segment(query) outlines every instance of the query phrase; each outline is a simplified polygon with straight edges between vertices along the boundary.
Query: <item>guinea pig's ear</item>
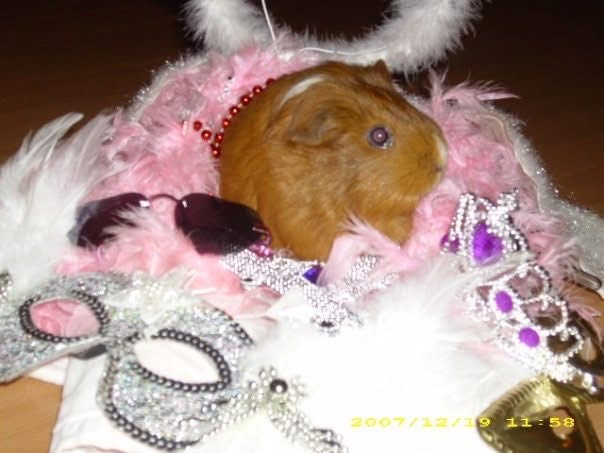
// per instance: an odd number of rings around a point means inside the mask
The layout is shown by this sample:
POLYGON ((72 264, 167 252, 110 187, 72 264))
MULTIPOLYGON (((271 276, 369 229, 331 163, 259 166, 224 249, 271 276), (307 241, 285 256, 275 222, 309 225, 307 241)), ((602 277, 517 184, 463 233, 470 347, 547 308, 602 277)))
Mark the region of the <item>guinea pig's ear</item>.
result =
POLYGON ((289 125, 287 139, 295 143, 310 146, 314 146, 319 145, 324 142, 326 132, 329 128, 329 114, 328 109, 319 107, 304 99, 300 99, 293 111, 289 125))
POLYGON ((383 60, 379 60, 376 64, 371 66, 367 66, 364 71, 363 76, 364 81, 372 85, 388 89, 392 89, 394 84, 393 83, 392 76, 386 64, 383 60))
POLYGON ((330 124, 329 108, 327 104, 322 105, 315 100, 326 97, 322 92, 331 88, 321 86, 325 79, 324 75, 312 75, 300 80, 286 91, 281 100, 278 108, 273 113, 271 124, 283 124, 287 126, 284 132, 287 140, 296 143, 312 146, 321 144, 324 140, 324 135, 330 124), (313 90, 313 96, 309 96, 308 92, 313 90))

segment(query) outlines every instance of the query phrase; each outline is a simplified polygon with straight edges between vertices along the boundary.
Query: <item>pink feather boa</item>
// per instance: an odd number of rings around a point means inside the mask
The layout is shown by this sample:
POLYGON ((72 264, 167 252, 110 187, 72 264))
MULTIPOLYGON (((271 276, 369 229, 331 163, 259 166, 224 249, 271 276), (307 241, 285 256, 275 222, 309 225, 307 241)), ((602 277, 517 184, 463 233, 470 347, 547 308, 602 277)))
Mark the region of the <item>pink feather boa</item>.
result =
MULTIPOLYGON (((418 101, 418 107, 432 117, 442 129, 449 146, 449 159, 445 177, 439 186, 421 202, 416 214, 413 235, 403 246, 397 245, 360 220, 351 222, 349 233, 336 241, 325 272, 326 279, 337 278, 358 253, 369 251, 382 256, 384 268, 406 274, 412 272, 439 251, 440 240, 447 230, 459 196, 466 191, 494 199, 501 191, 519 190, 521 208, 515 219, 527 234, 531 248, 539 254, 539 259, 559 283, 574 259, 573 243, 564 237, 560 221, 539 212, 535 187, 518 163, 512 144, 506 137, 505 120, 485 102, 509 96, 505 93, 462 85, 448 90, 443 89, 442 81, 434 78, 430 99, 418 101)), ((303 69, 316 63, 301 55, 284 61, 270 51, 249 50, 227 59, 216 55, 170 68, 163 73, 153 87, 142 94, 141 107, 127 119, 121 111, 115 114, 110 137, 100 150, 110 159, 119 159, 129 163, 127 170, 107 178, 86 198, 95 199, 132 191, 147 194, 168 193, 178 198, 192 192, 217 193, 218 177, 215 162, 208 151, 207 144, 191 126, 196 119, 211 126, 219 122, 230 106, 257 84, 263 84, 266 79, 303 69)), ((175 227, 172 219, 174 203, 157 201, 150 212, 133 213, 137 218, 138 228, 118 227, 118 238, 96 250, 79 250, 64 259, 57 271, 61 273, 107 270, 130 272, 140 270, 158 276, 176 267, 187 267, 194 275, 189 284, 191 289, 211 289, 218 294, 239 294, 241 290, 237 278, 223 269, 216 256, 203 256, 196 253, 188 240, 175 227)), ((241 302, 224 307, 233 315, 253 309, 255 305, 241 296, 241 302)))

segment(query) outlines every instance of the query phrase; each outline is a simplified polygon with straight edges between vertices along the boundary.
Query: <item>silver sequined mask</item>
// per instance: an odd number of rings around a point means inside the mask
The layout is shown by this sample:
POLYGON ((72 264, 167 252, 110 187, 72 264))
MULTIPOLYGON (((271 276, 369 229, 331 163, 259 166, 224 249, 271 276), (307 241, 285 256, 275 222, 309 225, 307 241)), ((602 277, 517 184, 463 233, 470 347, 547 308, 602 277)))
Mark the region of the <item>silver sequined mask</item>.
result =
POLYGON ((129 275, 113 273, 62 277, 51 281, 24 298, 10 299, 11 276, 4 272, 0 277, 0 382, 7 382, 43 364, 67 355, 106 352, 108 357, 97 397, 100 407, 115 426, 133 438, 159 449, 174 451, 205 441, 230 425, 264 409, 275 427, 312 451, 335 453, 344 451, 337 435, 331 431, 312 427, 305 416, 297 410, 296 402, 304 395, 302 384, 280 378, 273 368, 261 370, 255 379, 244 381, 240 367, 241 358, 253 342, 241 326, 220 310, 203 306, 196 297, 187 292, 151 279, 141 274, 129 275), (137 343, 149 339, 165 339, 188 345, 210 360, 216 371, 217 379, 210 382, 183 382, 160 375, 146 367, 138 360, 134 347, 137 343), (93 334, 67 337, 55 335, 39 328, 32 318, 32 308, 57 299, 85 305, 96 319, 98 327, 93 334), (154 305, 152 297, 162 290, 170 301, 169 308, 154 305))

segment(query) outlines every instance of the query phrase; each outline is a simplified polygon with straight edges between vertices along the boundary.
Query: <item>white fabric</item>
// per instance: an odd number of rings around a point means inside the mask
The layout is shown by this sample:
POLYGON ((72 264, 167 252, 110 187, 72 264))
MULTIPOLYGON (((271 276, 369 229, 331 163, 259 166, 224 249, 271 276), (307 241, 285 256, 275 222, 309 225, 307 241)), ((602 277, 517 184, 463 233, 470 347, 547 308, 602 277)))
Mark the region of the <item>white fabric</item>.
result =
POLYGON ((28 375, 30 377, 58 385, 64 385, 67 371, 69 358, 65 357, 54 361, 42 367, 35 370, 28 375))

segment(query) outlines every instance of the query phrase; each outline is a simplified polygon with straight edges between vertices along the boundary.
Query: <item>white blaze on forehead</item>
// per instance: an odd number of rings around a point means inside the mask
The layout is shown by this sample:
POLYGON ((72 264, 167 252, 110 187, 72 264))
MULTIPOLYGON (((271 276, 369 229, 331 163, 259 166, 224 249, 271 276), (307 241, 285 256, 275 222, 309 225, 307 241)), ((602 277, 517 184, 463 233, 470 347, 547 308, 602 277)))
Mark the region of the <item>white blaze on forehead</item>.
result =
POLYGON ((324 77, 320 75, 314 75, 302 80, 291 87, 286 93, 282 99, 279 108, 286 102, 290 99, 302 93, 312 86, 324 80, 324 77))

